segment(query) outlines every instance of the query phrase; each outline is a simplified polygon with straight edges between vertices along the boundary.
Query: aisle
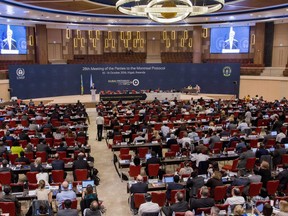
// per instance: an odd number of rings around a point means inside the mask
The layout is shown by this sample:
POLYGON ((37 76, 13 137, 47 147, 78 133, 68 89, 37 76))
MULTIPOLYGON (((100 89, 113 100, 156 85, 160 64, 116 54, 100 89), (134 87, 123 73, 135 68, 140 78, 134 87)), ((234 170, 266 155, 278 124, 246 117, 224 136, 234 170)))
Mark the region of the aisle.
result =
POLYGON ((100 184, 97 188, 98 194, 99 199, 103 200, 105 205, 107 209, 106 215, 111 216, 117 214, 117 216, 126 216, 131 215, 127 201, 129 196, 126 192, 126 188, 127 182, 121 182, 121 181, 116 172, 112 160, 112 153, 110 149, 108 149, 104 140, 100 142, 96 140, 96 125, 95 121, 96 117, 96 113, 95 108, 87 108, 87 112, 90 119, 90 123, 88 131, 89 137, 89 145, 91 145, 91 154, 95 159, 95 167, 99 170, 100 184))

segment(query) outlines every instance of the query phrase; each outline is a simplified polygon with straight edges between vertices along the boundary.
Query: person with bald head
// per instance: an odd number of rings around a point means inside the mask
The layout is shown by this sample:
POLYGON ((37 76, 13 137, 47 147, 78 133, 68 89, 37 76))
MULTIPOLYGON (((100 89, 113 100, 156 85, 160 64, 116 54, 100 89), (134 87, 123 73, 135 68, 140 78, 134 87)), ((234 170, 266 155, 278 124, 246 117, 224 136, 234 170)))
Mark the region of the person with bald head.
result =
POLYGON ((136 183, 131 185, 131 186, 130 190, 131 194, 138 193, 147 193, 148 189, 148 184, 144 183, 143 181, 143 177, 140 175, 138 175, 136 179, 136 183))
POLYGON ((172 216, 173 214, 173 212, 185 212, 189 210, 188 208, 188 204, 186 200, 185 199, 184 194, 181 192, 177 192, 175 195, 175 197, 176 203, 173 204, 169 206, 164 206, 162 209, 163 213, 167 216, 172 216))
POLYGON ((147 193, 148 189, 148 184, 147 184, 143 182, 143 177, 140 175, 138 175, 136 179, 136 183, 132 184, 130 188, 130 192, 131 196, 130 195, 130 200, 131 210, 132 208, 135 212, 136 210, 135 211, 134 199, 134 194, 137 193, 147 193))
MULTIPOLYGON (((64 170, 65 166, 65 164, 63 160, 59 158, 59 154, 57 152, 55 155, 55 160, 54 160, 51 162, 52 170, 64 170)), ((67 173, 68 172, 64 171, 64 177, 63 175, 64 179, 65 179, 67 175, 67 173)))
MULTIPOLYGON (((73 163, 73 172, 74 180, 77 181, 77 176, 75 174, 75 170, 78 169, 87 169, 87 170, 89 174, 89 165, 87 161, 88 160, 84 160, 85 156, 84 153, 80 152, 78 155, 77 161, 76 159, 73 163)), ((88 176, 87 177, 88 179, 88 176)))
POLYGON ((69 190, 69 183, 66 181, 64 181, 61 186, 63 186, 60 188, 62 188, 61 192, 56 195, 56 201, 58 205, 58 209, 62 209, 62 202, 63 202, 68 199, 71 200, 75 200, 76 198, 76 194, 73 190, 69 190))
POLYGON ((195 215, 192 211, 188 210, 190 211, 186 211, 184 216, 195 216, 195 215))
POLYGON ((93 201, 90 205, 90 208, 85 209, 83 213, 84 216, 100 216, 102 215, 100 206, 99 205, 97 201, 93 201))

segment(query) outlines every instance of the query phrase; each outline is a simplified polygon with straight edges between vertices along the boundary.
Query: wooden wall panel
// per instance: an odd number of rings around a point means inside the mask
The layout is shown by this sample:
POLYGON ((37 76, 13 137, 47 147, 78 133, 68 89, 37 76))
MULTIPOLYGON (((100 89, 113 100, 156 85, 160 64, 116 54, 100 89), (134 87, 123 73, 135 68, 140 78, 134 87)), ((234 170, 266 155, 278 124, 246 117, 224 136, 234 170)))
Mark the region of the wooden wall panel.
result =
POLYGON ((286 24, 278 24, 274 26, 274 37, 273 46, 272 65, 274 67, 285 67, 288 62, 288 23, 284 23, 286 24))
POLYGON ((254 50, 255 48, 254 55, 254 63, 257 64, 263 64, 264 58, 264 51, 265 33, 265 23, 256 23, 255 30, 255 43, 254 50))
POLYGON ((39 64, 48 64, 48 53, 47 36, 47 30, 46 25, 42 25, 38 24, 36 26, 35 37, 36 35, 36 62, 39 64))

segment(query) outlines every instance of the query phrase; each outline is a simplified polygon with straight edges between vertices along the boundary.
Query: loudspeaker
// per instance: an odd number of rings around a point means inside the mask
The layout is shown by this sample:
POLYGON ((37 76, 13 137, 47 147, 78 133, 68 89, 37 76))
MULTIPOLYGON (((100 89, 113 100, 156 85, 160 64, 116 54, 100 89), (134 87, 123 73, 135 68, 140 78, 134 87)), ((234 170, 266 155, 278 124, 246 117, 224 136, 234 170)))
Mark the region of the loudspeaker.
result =
POLYGON ((266 67, 271 67, 272 65, 272 58, 273 50, 274 32, 274 22, 266 22, 265 25, 265 35, 264 52, 264 62, 266 67))

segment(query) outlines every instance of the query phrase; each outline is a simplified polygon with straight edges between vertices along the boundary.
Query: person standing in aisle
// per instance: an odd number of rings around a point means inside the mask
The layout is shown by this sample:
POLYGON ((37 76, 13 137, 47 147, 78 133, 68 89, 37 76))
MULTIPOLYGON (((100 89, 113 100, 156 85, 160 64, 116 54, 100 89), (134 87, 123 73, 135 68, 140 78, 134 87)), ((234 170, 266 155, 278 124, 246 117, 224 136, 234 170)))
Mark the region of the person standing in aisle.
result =
POLYGON ((102 115, 103 114, 99 112, 97 117, 96 117, 97 133, 98 141, 101 141, 102 139, 102 135, 104 123, 104 119, 102 115))

